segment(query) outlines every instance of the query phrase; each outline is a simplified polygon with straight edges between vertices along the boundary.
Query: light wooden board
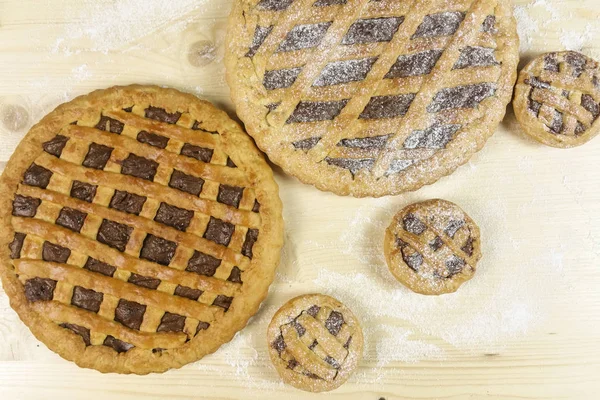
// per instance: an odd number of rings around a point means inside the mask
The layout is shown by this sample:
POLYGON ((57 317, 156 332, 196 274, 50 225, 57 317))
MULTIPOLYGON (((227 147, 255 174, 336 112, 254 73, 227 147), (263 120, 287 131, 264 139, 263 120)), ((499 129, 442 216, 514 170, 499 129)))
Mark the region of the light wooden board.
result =
MULTIPOLYGON (((453 175, 416 193, 378 200, 343 198, 318 191, 276 171, 285 210, 286 242, 278 276, 261 311, 233 341, 202 361, 164 374, 143 377, 108 375, 81 369, 61 359, 37 342, 11 309, 4 293, 0 293, 0 399, 74 398, 99 399, 229 399, 242 398, 281 399, 319 398, 326 395, 310 395, 281 384, 268 359, 264 332, 273 312, 290 297, 309 292, 326 292, 347 303, 364 323, 367 349, 359 370, 344 386, 328 396, 337 399, 596 399, 600 384, 600 138, 574 150, 556 150, 539 145, 522 136, 510 110, 505 121, 483 151, 453 175), (431 299, 411 293, 392 280, 381 255, 383 232, 393 214, 407 203, 434 197, 446 198, 460 204, 482 227, 484 258, 475 277, 455 294, 431 299)), ((79 94, 115 84, 152 83, 171 86, 200 95, 224 107, 233 115, 222 64, 223 42, 231 0, 162 1, 0 0, 0 161, 3 165, 26 130, 54 106, 79 94), (126 20, 114 31, 105 29, 106 18, 118 14, 126 20), (215 46, 208 60, 198 56, 198 42, 215 46), (125 3, 140 5, 135 11, 125 3), (145 23, 132 22, 141 16, 145 23)), ((600 56, 599 0, 519 0, 517 12, 521 25, 524 61, 544 51, 575 47, 592 56, 600 56)))

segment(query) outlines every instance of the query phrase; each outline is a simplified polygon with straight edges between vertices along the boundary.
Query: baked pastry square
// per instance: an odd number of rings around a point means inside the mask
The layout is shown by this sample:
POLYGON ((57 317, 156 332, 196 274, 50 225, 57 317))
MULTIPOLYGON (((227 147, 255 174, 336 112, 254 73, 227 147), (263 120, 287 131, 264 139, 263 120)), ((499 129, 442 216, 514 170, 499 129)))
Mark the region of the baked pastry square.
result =
POLYGON ((227 115, 209 103, 171 89, 146 86, 129 86, 97 91, 60 106, 30 130, 10 159, 0 182, 0 220, 5 228, 0 234, 0 275, 11 305, 38 339, 63 357, 85 367, 108 372, 145 374, 180 367, 216 350, 246 324, 265 297, 277 265, 282 244, 281 202, 270 168, 247 135, 227 115))
POLYGON ((226 56, 227 78, 238 114, 261 149, 288 173, 321 189, 343 195, 380 196, 415 190, 452 172, 481 148, 503 118, 515 82, 519 47, 511 1, 488 0, 452 1, 443 0, 411 1, 383 0, 236 0, 230 16, 226 56))
POLYGON ((294 298, 281 307, 273 317, 267 332, 270 358, 284 382, 305 391, 320 392, 333 390, 344 384, 357 367, 362 356, 363 344, 362 330, 357 319, 347 307, 332 297, 320 294, 310 294, 294 298))
POLYGON ((479 228, 473 220, 455 204, 445 200, 436 199, 413 204, 406 207, 396 214, 385 233, 384 252, 389 269, 396 279, 415 292, 428 295, 436 295, 455 292, 465 282, 471 279, 476 271, 476 266, 481 257, 481 244, 479 228))
POLYGON ((600 123, 597 119, 600 115, 600 69, 597 62, 582 54, 572 51, 545 54, 535 59, 521 71, 515 92, 514 105, 515 113, 520 124, 526 133, 541 143, 558 148, 570 148, 585 144, 600 132, 600 123))

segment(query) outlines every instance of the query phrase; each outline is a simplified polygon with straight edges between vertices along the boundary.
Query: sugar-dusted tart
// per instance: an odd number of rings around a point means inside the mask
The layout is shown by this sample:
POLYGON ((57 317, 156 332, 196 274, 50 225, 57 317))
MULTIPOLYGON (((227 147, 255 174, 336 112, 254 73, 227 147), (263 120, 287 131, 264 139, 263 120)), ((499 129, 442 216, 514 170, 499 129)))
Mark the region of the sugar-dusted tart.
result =
POLYGON ((268 328, 267 335, 270 358, 284 382, 305 391, 320 392, 333 390, 345 383, 358 366, 363 352, 363 336, 361 327, 356 317, 347 307, 332 297, 320 294, 309 294, 292 299, 282 306, 274 316, 268 328))
POLYGON ((226 58, 227 78, 238 114, 261 149, 288 173, 321 189, 342 195, 381 196, 415 190, 453 172, 483 146, 496 129, 511 98, 518 61, 518 39, 511 1, 489 0, 450 1, 346 0, 235 0, 229 23, 226 58))
POLYGON ((63 357, 85 367, 107 372, 146 374, 183 366, 215 351, 247 323, 265 297, 278 262, 282 239, 281 204, 271 170, 248 136, 226 114, 209 103, 171 89, 147 86, 129 86, 97 91, 60 106, 29 131, 4 169, 0 184, 0 276, 11 305, 38 339, 63 357))
POLYGON ((406 207, 396 214, 385 233, 384 250, 389 269, 396 279, 413 291, 421 294, 436 295, 455 292, 464 283, 474 276, 478 262, 481 258, 481 246, 480 231, 476 223, 461 209, 455 204, 445 200, 437 199, 413 204, 406 207))
POLYGON ((558 148, 569 148, 583 145, 595 137, 600 131, 600 67, 596 61, 578 52, 566 51, 545 54, 535 59, 521 71, 515 92, 514 105, 515 113, 520 124, 526 133, 541 143, 558 148))

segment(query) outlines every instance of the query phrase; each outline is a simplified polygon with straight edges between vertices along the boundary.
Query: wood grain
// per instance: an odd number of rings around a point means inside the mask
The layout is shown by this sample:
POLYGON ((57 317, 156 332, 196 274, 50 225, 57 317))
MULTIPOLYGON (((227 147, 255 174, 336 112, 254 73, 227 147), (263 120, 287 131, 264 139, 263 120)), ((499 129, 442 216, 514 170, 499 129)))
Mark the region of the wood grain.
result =
MULTIPOLYGON (((285 210, 286 243, 278 276, 262 309, 243 332, 212 356, 176 371, 144 377, 107 375, 81 369, 63 360, 36 341, 9 306, 7 297, 0 292, 0 397, 8 399, 75 398, 100 399, 227 399, 248 398, 271 399, 311 399, 325 396, 307 394, 281 384, 268 358, 264 337, 269 320, 277 308, 292 296, 316 291, 327 292, 350 306, 366 329, 366 352, 359 370, 348 383, 328 396, 333 399, 596 399, 600 390, 600 175, 598 164, 600 138, 578 149, 558 150, 539 145, 521 135, 512 111, 483 151, 451 176, 416 193, 378 200, 343 198, 318 191, 276 171, 285 210), (433 300, 411 293, 392 280, 381 255, 383 232, 393 214, 408 203, 438 196, 459 203, 482 227, 484 257, 474 278, 456 294, 433 300), (378 314, 376 302, 389 296, 399 302, 391 316, 389 305, 381 304, 382 312, 378 314), (432 316, 410 315, 424 303, 432 316), (396 332, 407 332, 406 339, 392 337, 396 332), (465 334, 472 329, 472 340, 465 334)), ((158 16, 148 19, 145 34, 107 50, 101 49, 84 34, 73 35, 72 28, 83 29, 89 4, 76 0, 0 0, 0 168, 29 127, 55 106, 79 94, 115 84, 152 83, 171 86, 200 95, 224 107, 233 115, 222 64, 223 42, 231 0, 198 0, 198 6, 165 22, 158 16)), ((579 46, 589 56, 600 57, 597 0, 518 1, 525 62, 541 52, 579 46)), ((96 0, 97 12, 128 1, 96 0)))

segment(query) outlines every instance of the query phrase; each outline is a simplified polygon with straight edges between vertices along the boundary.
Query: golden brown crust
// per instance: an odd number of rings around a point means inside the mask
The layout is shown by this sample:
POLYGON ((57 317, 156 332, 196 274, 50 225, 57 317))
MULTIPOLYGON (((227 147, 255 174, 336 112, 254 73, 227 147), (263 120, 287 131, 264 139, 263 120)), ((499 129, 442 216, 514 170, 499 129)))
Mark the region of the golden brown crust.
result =
POLYGON ((285 383, 306 391, 319 392, 334 390, 346 382, 357 367, 362 356, 363 342, 362 330, 357 319, 348 308, 332 297, 319 294, 310 294, 294 298, 281 307, 274 316, 267 330, 267 338, 271 360, 285 383))
POLYGON ((461 3, 462 8, 449 10, 446 2, 413 2, 349 0, 345 5, 314 6, 312 1, 295 0, 287 9, 276 11, 261 10, 256 0, 236 0, 230 16, 226 56, 227 78, 238 114, 261 149, 288 173, 322 190, 359 197, 371 196, 375 197, 415 190, 453 172, 483 146, 504 116, 506 105, 511 99, 518 60, 518 39, 510 1, 481 0, 461 3), (494 95, 484 100, 475 108, 460 108, 431 113, 425 111, 435 95, 445 88, 490 82, 490 76, 495 87, 494 95), (391 42, 338 46, 351 25, 358 19, 383 18, 404 19, 391 42), (328 86, 312 86, 326 66, 337 60, 364 60, 369 57, 377 58, 370 71, 362 80, 328 86), (400 55, 424 54, 431 49, 446 49, 429 75, 390 79, 383 79, 400 55), (404 118, 365 119, 360 116, 373 96, 394 96, 403 94, 417 94, 404 118), (466 12, 464 22, 454 36, 410 39, 426 16, 444 12, 466 12), (444 148, 413 148, 402 146, 409 136, 432 127, 442 119, 448 124, 464 124, 444 148), (300 102, 343 101, 347 102, 335 120, 303 123, 286 123, 300 102), (324 23, 333 21, 320 43, 311 48, 286 52, 277 48, 296 25, 324 23), (454 68, 463 48, 468 45, 494 48, 497 64, 481 67, 458 69, 454 68), (290 87, 268 90, 262 85, 267 71, 299 68, 303 68, 290 87), (347 146, 342 139, 352 140, 390 135, 383 147, 347 146), (257 26, 270 29, 262 45, 247 55, 254 39, 257 26), (480 27, 489 14, 496 18, 494 34, 484 32, 480 27), (319 137, 318 143, 310 143, 308 150, 297 146, 302 140, 319 137), (340 168, 338 160, 342 160, 345 166, 340 168))
POLYGON ((172 89, 134 85, 97 91, 60 106, 31 129, 11 157, 0 181, 0 220, 5 227, 0 234, 0 276, 11 305, 38 339, 64 358, 75 362, 80 366, 106 372, 146 374, 183 366, 213 352, 245 326, 266 295, 278 263, 283 231, 281 204, 271 170, 248 136, 223 112, 207 102, 172 89), (146 232, 179 243, 169 267, 137 258, 146 232), (102 220, 118 218, 119 223, 130 224, 133 231, 124 253, 94 240, 102 220), (195 213, 185 233, 152 220, 161 201, 189 209, 195 213), (112 319, 119 297, 148 302, 140 329, 131 329, 112 319), (154 182, 119 174, 122 161, 131 151, 159 163, 154 182), (99 141, 108 140, 114 149, 104 171, 81 167, 89 142, 94 142, 94 132, 99 141), (148 197, 139 216, 107 208, 115 189, 130 191, 148 197), (213 278, 185 271, 187 261, 194 248, 223 260, 213 278), (168 179, 174 167, 205 180, 200 198, 169 188, 168 179), (210 215, 237 225, 229 246, 207 241, 202 234, 210 215), (23 284, 34 277, 58 280, 51 301, 28 301, 23 284), (106 292, 98 313, 71 305, 73 288, 79 286, 106 292), (53 224, 63 205, 88 214, 80 233, 53 224), (135 122, 142 122, 153 131, 169 138, 169 144, 164 151, 135 141, 135 122), (47 188, 22 184, 23 174, 34 160, 54 172, 47 188), (220 179, 227 183, 245 183, 239 209, 216 201, 220 179), (15 193, 41 199, 34 218, 11 216, 15 193), (44 239, 71 249, 68 265, 40 260, 44 239), (91 203, 69 197, 73 170, 84 183, 98 185, 95 200, 91 203), (183 144, 190 141, 213 150, 211 164, 176 155, 183 144), (112 118, 126 117, 123 133, 111 138, 109 133, 92 129, 99 121, 101 113, 112 118), (182 332, 157 332, 157 325, 167 310, 186 318, 182 332), (175 126, 144 118, 144 109, 149 106, 158 107, 169 113, 182 113, 175 126), (98 260, 116 266, 113 278, 80 268, 92 253, 98 260), (43 151, 42 144, 51 140, 59 133, 70 138, 59 159, 43 151), (155 291, 126 282, 133 271, 162 281, 155 291), (19 260, 12 260, 9 247, 16 229, 27 232, 19 260), (240 253, 248 228, 258 228, 259 234, 252 250, 252 259, 240 253), (135 347, 120 353, 102 344, 108 334, 135 347), (203 292, 198 301, 172 295, 178 284, 203 292), (91 345, 86 346, 86 340, 58 324, 72 324, 89 328, 91 345), (211 303, 217 295, 234 295, 228 311, 211 303), (234 264, 240 268, 243 282, 226 280, 234 264), (227 168, 228 156, 237 168, 227 168), (201 322, 211 323, 208 329, 201 330, 201 322), (258 213, 254 213, 255 201, 261 205, 258 213), (199 130, 190 130, 196 122, 199 130), (132 106, 128 113, 121 111, 132 106))
POLYGON ((476 270, 476 265, 481 256, 480 231, 474 221, 456 205, 450 202, 438 199, 413 204, 406 207, 396 214, 386 232, 384 242, 384 250, 388 266, 392 274, 402 283, 415 292, 428 295, 436 295, 455 292, 465 282, 472 278, 476 270))
POLYGON ((600 122, 597 118, 600 114, 600 68, 597 62, 582 54, 571 51, 544 54, 533 60, 520 72, 513 103, 516 116, 521 126, 526 133, 538 141, 549 146, 560 148, 570 148, 582 145, 594 138, 600 131, 600 122))

